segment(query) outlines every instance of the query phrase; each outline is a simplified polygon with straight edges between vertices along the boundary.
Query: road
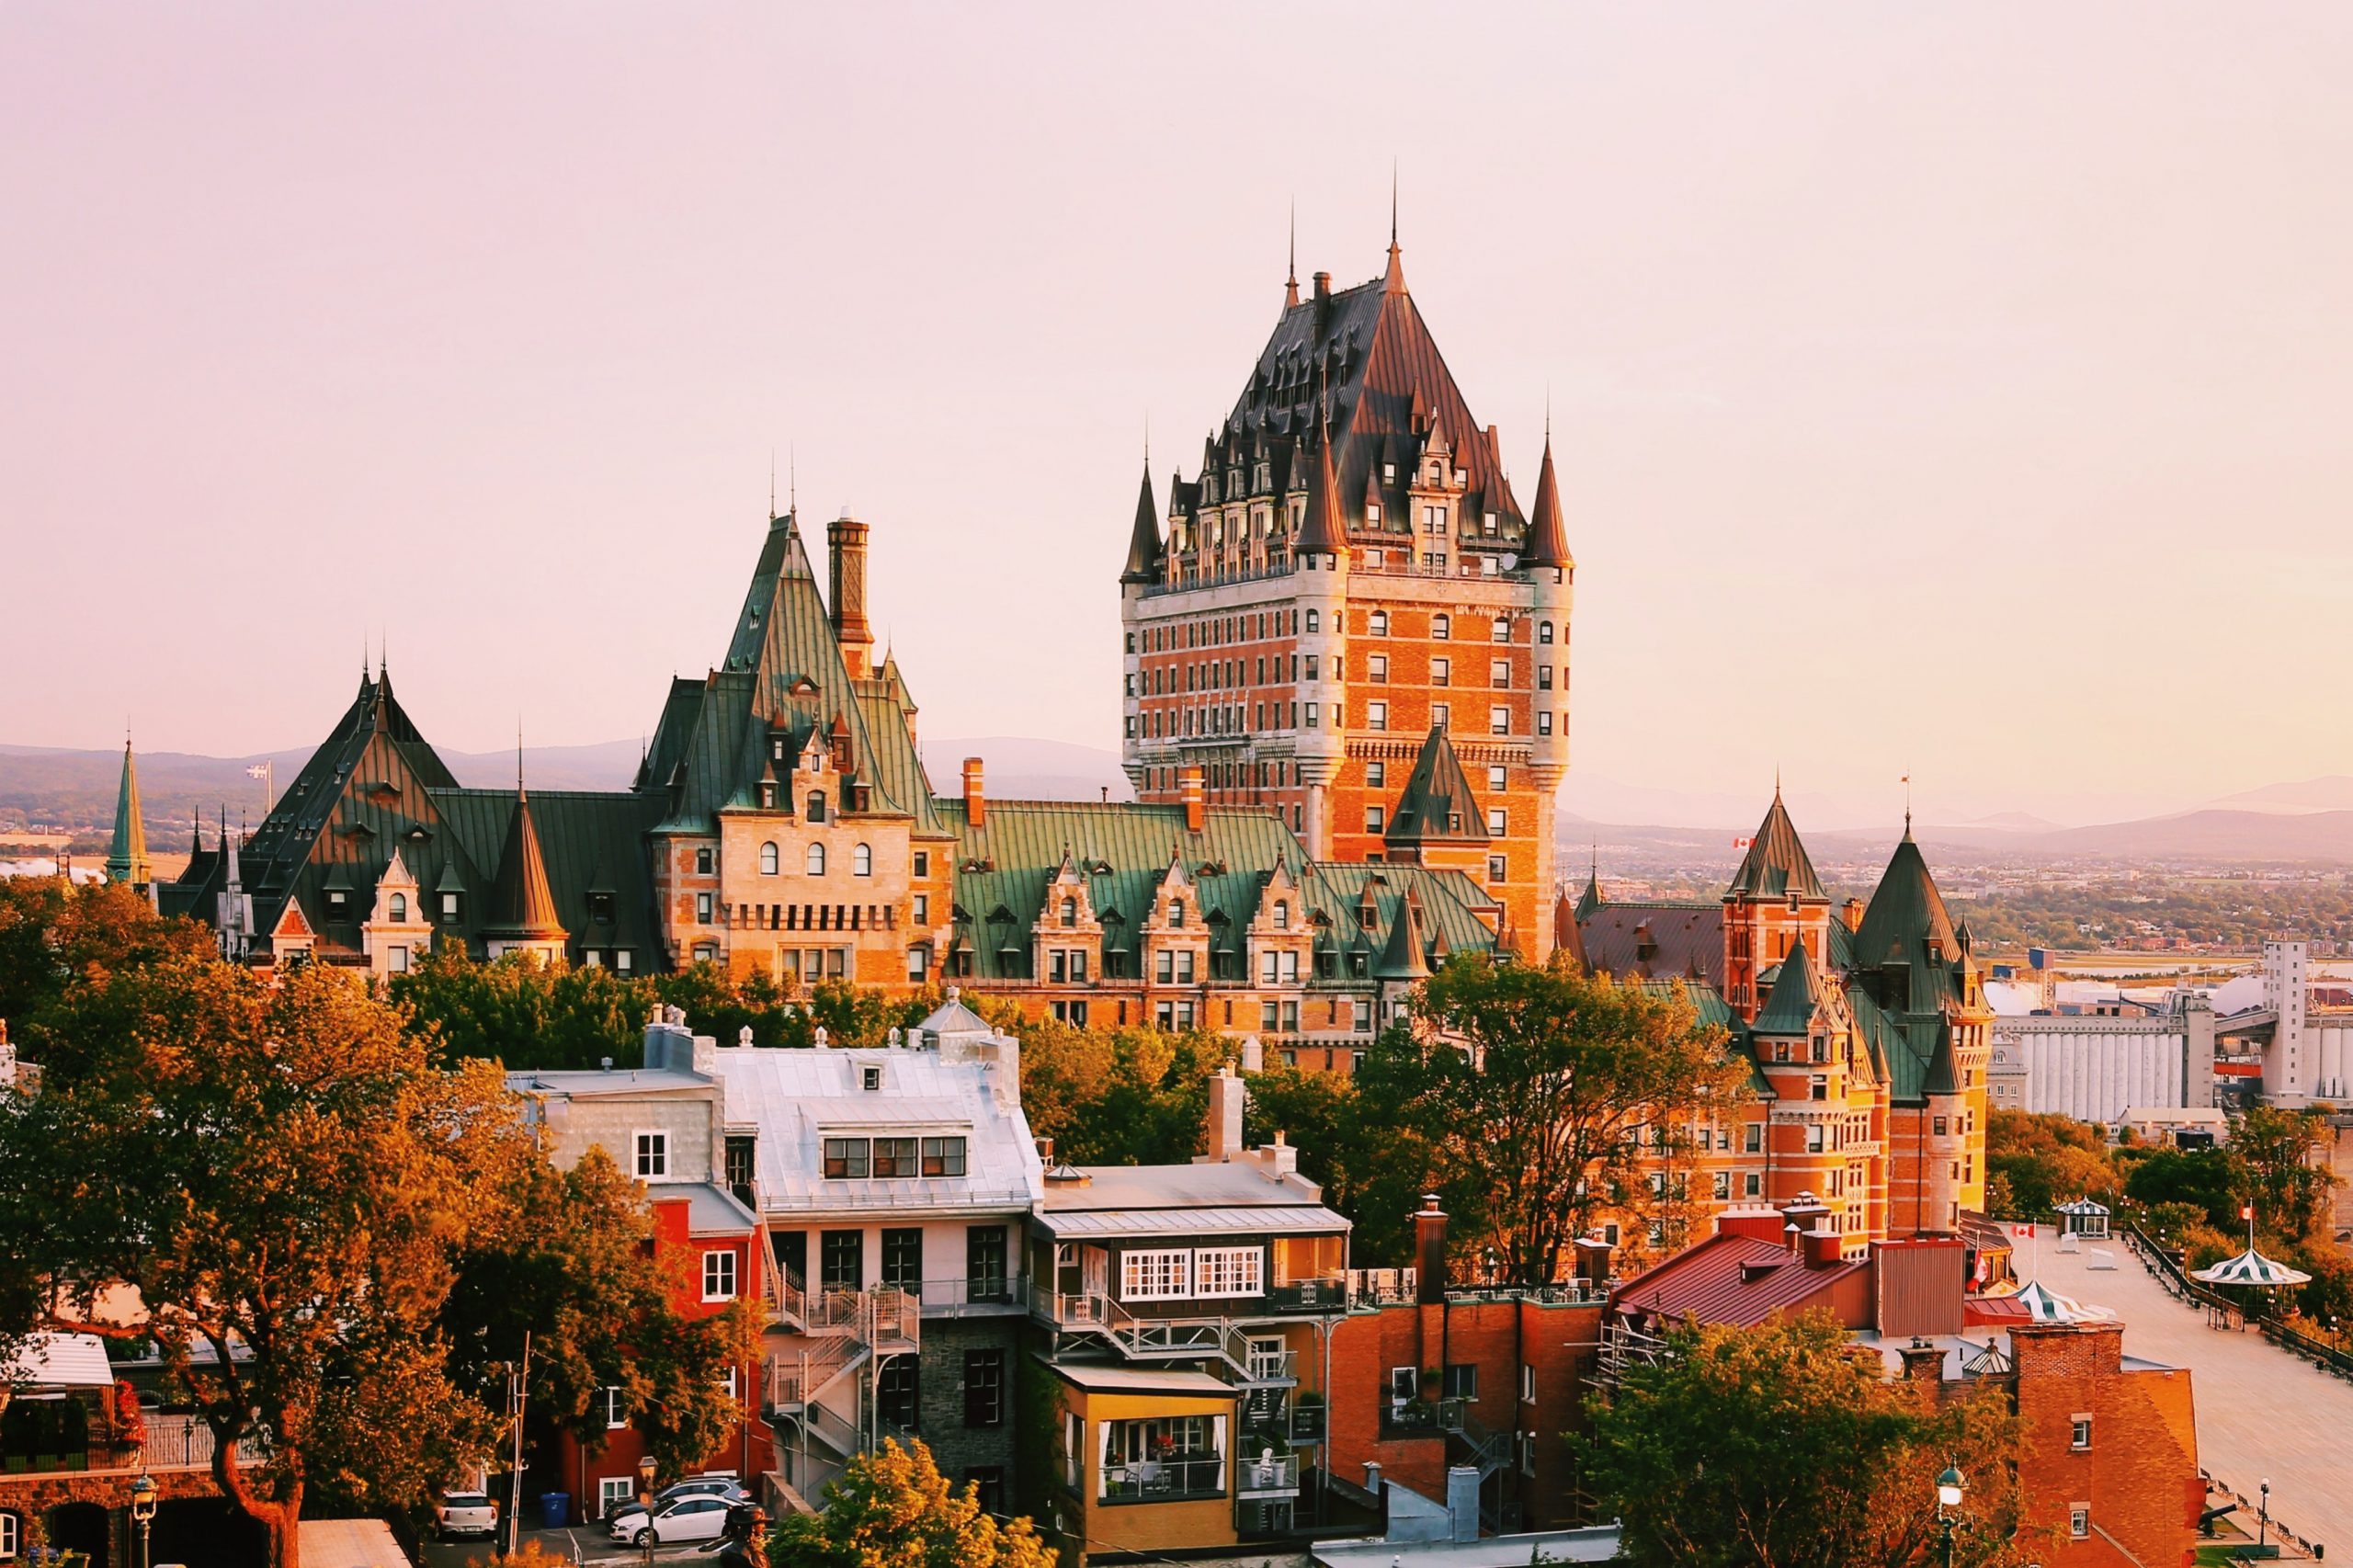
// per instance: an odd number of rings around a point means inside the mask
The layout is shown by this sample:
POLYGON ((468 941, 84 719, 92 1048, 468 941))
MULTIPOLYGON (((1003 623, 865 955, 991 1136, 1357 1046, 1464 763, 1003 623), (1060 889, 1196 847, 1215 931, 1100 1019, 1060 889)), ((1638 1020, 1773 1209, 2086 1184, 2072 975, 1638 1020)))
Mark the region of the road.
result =
POLYGON ((2016 1266, 2021 1278, 2035 1274, 2054 1291, 2114 1310, 2125 1324, 2124 1354, 2190 1369, 2200 1463, 2220 1486, 2248 1498, 2244 1522, 2252 1534, 2258 1485, 2266 1477, 2272 1483, 2271 1515, 2301 1537, 2333 1548, 2332 1554, 2353 1552, 2353 1491, 2345 1481, 2347 1455, 2353 1454, 2353 1385, 2265 1341, 2257 1332, 2211 1330, 2201 1309, 2172 1300, 2120 1240, 2066 1255, 2058 1251, 2051 1226, 2043 1226, 2036 1242, 2018 1237, 2016 1266), (2114 1270, 2091 1269, 2095 1247, 2113 1254, 2114 1270))
MULTIPOLYGON (((522 1542, 538 1544, 541 1552, 550 1557, 608 1568, 633 1568, 644 1562, 642 1551, 611 1540, 600 1523, 565 1528, 524 1530, 522 1542)), ((423 1546, 424 1568, 469 1568, 469 1564, 487 1564, 496 1550, 496 1542, 478 1540, 442 1542, 428 1540, 423 1546)), ((658 1568, 706 1568, 716 1562, 716 1556, 702 1554, 710 1542, 695 1542, 657 1548, 654 1557, 658 1568)))

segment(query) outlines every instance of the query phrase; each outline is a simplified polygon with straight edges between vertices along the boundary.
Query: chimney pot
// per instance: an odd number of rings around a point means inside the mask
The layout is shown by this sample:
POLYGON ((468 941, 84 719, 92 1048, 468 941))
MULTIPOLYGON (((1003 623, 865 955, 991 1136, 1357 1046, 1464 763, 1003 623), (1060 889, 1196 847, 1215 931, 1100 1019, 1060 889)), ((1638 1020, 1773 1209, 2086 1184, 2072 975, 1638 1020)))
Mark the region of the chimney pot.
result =
POLYGON ((1332 275, 1327 271, 1317 271, 1313 275, 1313 297, 1319 300, 1327 299, 1331 293, 1332 275))

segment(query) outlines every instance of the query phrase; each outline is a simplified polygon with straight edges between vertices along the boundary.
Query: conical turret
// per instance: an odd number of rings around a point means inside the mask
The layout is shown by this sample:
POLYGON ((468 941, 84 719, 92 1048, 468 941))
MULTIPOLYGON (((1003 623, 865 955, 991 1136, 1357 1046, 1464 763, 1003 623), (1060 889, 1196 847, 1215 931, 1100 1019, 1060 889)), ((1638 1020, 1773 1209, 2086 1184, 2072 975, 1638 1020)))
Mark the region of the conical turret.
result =
POLYGON ((1124 584, 1150 584, 1159 580, 1162 549, 1153 485, 1147 463, 1142 478, 1127 559, 1120 580, 1124 584))
POLYGON ((494 954, 507 949, 560 946, 567 935, 558 915, 526 790, 518 787, 493 887, 488 915, 482 929, 494 954))
POLYGON ((1826 900, 1826 894, 1786 810, 1778 785, 1774 798, 1725 896, 1775 899, 1796 895, 1808 900, 1826 900))
POLYGON ((1567 544, 1561 509, 1551 440, 1548 426, 1538 488, 1528 526, 1527 547, 1519 561, 1523 567, 1572 569, 1574 564, 1567 544))
POLYGON ((150 884, 153 879, 144 835, 140 792, 132 745, 126 738, 117 806, 106 869, 108 881, 142 888, 150 884))
POLYGON ((1328 423, 1319 425, 1314 462, 1310 470, 1303 519, 1294 545, 1295 557, 1302 560, 1316 556, 1338 556, 1346 551, 1345 529, 1340 517, 1336 477, 1335 472, 1328 423))

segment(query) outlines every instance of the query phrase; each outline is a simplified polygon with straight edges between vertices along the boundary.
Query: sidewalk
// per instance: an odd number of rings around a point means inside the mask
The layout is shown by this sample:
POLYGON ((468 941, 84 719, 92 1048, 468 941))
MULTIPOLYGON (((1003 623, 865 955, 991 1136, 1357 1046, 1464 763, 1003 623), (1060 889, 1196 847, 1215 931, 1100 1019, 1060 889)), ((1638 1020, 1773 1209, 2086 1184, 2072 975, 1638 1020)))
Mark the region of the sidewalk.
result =
MULTIPOLYGON (((583 1564, 583 1568, 634 1568, 645 1560, 642 1551, 610 1540, 601 1523, 553 1529, 528 1529, 521 1532, 521 1544, 537 1542, 542 1554, 583 1564)), ((423 1546, 424 1568, 468 1568, 468 1563, 487 1563, 499 1549, 499 1541, 470 1540, 445 1542, 429 1540, 423 1546)), ((715 1553, 704 1557, 701 1551, 712 1542, 692 1542, 656 1548, 654 1562, 668 1568, 688 1568, 691 1564, 715 1561, 715 1553)))
POLYGON ((2345 1465, 2353 1449, 2353 1385, 2270 1344, 2253 1329, 2234 1332, 2210 1329, 2203 1310, 2170 1298, 2122 1240, 2087 1244, 2080 1253, 2060 1253, 2052 1226, 2043 1225, 2035 1240, 2017 1236, 2014 1266, 2021 1279, 2034 1277, 2062 1294, 2114 1310, 2126 1325, 2123 1348, 2126 1356, 2188 1369, 2191 1372, 2200 1463, 2218 1490, 2247 1500, 2238 1519, 2254 1533, 2259 1484, 2268 1478, 2274 1535, 2282 1526, 2304 1540, 2327 1545, 2336 1554, 2353 1553, 2353 1489, 2346 1484, 2345 1465), (2096 1248, 2115 1257, 2113 1270, 2092 1269, 2096 1248))

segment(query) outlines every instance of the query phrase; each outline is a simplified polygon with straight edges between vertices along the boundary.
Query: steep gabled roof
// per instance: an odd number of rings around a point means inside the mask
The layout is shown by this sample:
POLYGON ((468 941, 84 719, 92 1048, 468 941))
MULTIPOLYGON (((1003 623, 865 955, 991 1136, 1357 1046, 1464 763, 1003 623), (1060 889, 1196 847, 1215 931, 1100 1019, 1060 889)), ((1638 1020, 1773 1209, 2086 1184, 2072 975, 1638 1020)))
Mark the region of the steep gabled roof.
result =
POLYGON ((1425 741, 1383 836, 1392 845, 1445 842, 1485 843, 1489 836, 1478 800, 1443 726, 1433 726, 1425 741))
POLYGON ((1725 896, 1778 899, 1795 894, 1805 899, 1823 900, 1827 896, 1784 806, 1778 784, 1773 800, 1725 896))
POLYGON ((1799 941, 1779 965, 1767 1005, 1753 1021, 1752 1033, 1764 1036, 1800 1037, 1809 1032, 1819 1000, 1813 963, 1804 942, 1799 941))

